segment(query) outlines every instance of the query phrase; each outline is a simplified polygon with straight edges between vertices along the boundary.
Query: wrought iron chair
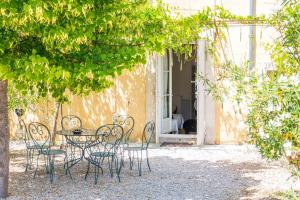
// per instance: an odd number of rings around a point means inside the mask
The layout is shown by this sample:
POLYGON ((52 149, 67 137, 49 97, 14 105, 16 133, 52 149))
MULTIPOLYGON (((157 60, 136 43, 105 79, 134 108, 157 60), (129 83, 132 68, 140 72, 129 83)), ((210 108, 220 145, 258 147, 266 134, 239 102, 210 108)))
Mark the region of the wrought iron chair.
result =
POLYGON ((142 145, 138 147, 125 147, 124 150, 128 151, 128 153, 130 164, 130 168, 132 171, 132 168, 134 160, 134 156, 136 155, 138 164, 139 176, 141 176, 142 172, 142 162, 143 158, 142 156, 144 150, 146 153, 147 164, 150 172, 151 170, 148 155, 148 148, 154 134, 155 127, 155 123, 152 121, 151 121, 147 123, 144 128, 142 138, 142 145))
POLYGON ((15 108, 15 112, 18 117, 19 126, 18 129, 18 134, 20 134, 26 146, 26 167, 25 172, 27 172, 29 166, 30 169, 31 168, 35 151, 37 151, 37 147, 34 144, 28 132, 27 127, 23 119, 21 118, 24 114, 24 110, 22 109, 17 108, 16 110, 15 108))
POLYGON ((37 148, 38 152, 37 157, 37 164, 36 169, 34 175, 34 179, 36 176, 36 174, 38 170, 39 162, 39 156, 43 155, 46 160, 46 170, 49 174, 51 183, 53 182, 54 174, 54 162, 55 156, 60 155, 65 155, 64 159, 66 159, 67 158, 66 153, 64 150, 58 149, 51 149, 51 135, 49 130, 46 126, 41 123, 37 122, 33 122, 29 124, 28 129, 31 137, 34 144, 37 148))
POLYGON ((129 139, 133 131, 135 122, 133 117, 132 116, 124 115, 117 115, 113 116, 113 124, 117 124, 121 126, 122 126, 124 133, 123 138, 120 144, 120 147, 121 161, 122 166, 124 166, 124 147, 128 147, 129 145, 129 139))
POLYGON ((22 138, 25 143, 26 147, 26 167, 25 172, 27 172, 29 166, 29 168, 31 168, 35 151, 39 150, 37 149, 39 148, 35 145, 34 144, 29 134, 25 123, 23 119, 19 118, 18 120, 19 122, 19 126, 18 130, 20 135, 21 133, 22 138))
POLYGON ((128 146, 128 143, 130 136, 133 131, 135 122, 133 117, 132 116, 124 115, 117 115, 113 117, 113 124, 115 124, 119 125, 123 128, 124 134, 123 138, 121 143, 123 144, 127 144, 128 146))
POLYGON ((95 168, 95 173, 94 182, 96 185, 98 180, 99 174, 99 170, 103 175, 103 163, 106 158, 109 166, 109 171, 112 178, 113 176, 113 171, 115 167, 116 173, 120 183, 120 174, 122 165, 120 163, 119 165, 118 150, 123 137, 123 129, 120 125, 112 124, 108 124, 99 127, 96 132, 97 138, 94 142, 89 144, 86 148, 87 155, 86 160, 88 160, 88 166, 87 171, 85 177, 85 181, 89 173, 91 163, 95 168))
POLYGON ((62 116, 61 125, 62 129, 65 130, 82 129, 82 123, 81 119, 77 116, 73 115, 67 115, 63 117, 62 116))

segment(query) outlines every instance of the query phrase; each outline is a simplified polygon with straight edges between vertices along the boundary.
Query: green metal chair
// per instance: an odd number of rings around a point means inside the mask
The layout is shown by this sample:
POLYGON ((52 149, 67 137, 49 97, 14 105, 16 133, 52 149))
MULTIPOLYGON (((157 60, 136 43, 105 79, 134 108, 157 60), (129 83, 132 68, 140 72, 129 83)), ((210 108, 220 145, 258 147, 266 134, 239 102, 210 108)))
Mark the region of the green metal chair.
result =
POLYGON ((19 121, 18 134, 21 134, 21 136, 26 146, 26 167, 25 172, 27 172, 28 168, 31 168, 32 163, 34 154, 34 150, 36 150, 35 146, 32 141, 29 134, 28 133, 26 125, 24 121, 25 120, 23 120, 19 118, 18 121, 19 121))
POLYGON ((141 176, 142 172, 142 168, 143 152, 146 152, 147 166, 148 164, 149 171, 151 171, 151 169, 148 156, 148 148, 154 134, 155 127, 155 123, 152 121, 151 121, 147 123, 146 124, 143 131, 142 140, 142 145, 137 147, 125 147, 124 150, 127 151, 128 151, 128 155, 130 163, 130 168, 132 171, 132 168, 134 160, 135 155, 136 155, 138 164, 139 176, 141 176))
POLYGON ((129 140, 130 136, 133 131, 135 122, 133 117, 128 115, 117 115, 113 117, 113 124, 115 124, 120 125, 123 129, 124 133, 123 138, 121 142, 121 144, 126 144, 128 145, 129 140))
POLYGON ((100 169, 103 175, 103 163, 105 159, 108 161, 110 175, 113 177, 113 171, 115 168, 119 183, 120 181, 120 174, 122 165, 119 163, 119 159, 118 152, 123 136, 123 129, 120 125, 112 124, 108 124, 99 127, 96 132, 97 138, 96 140, 87 146, 85 151, 87 155, 86 159, 88 162, 88 166, 87 171, 85 176, 85 180, 86 180, 90 170, 90 165, 93 165, 95 168, 95 173, 94 182, 96 185, 98 180, 100 169))
POLYGON ((59 149, 51 149, 51 135, 49 130, 46 126, 41 123, 37 122, 33 122, 29 124, 28 129, 33 142, 37 149, 38 150, 37 155, 37 162, 36 169, 34 174, 34 178, 35 178, 38 170, 39 164, 39 158, 42 154, 43 155, 46 161, 46 172, 48 172, 50 177, 50 182, 52 183, 53 181, 55 169, 54 171, 54 164, 55 156, 62 155, 64 155, 64 160, 65 162, 67 157, 66 155, 66 151, 59 149))
POLYGON ((19 126, 18 127, 17 133, 18 135, 20 134, 25 144, 26 148, 26 167, 25 172, 27 172, 29 167, 30 168, 31 168, 35 151, 37 151, 37 147, 34 145, 32 140, 28 132, 27 127, 22 117, 24 114, 24 110, 22 109, 17 108, 16 110, 15 108, 15 112, 18 117, 19 126))
POLYGON ((82 129, 82 123, 81 119, 77 116, 73 115, 67 115, 63 117, 62 116, 61 125, 62 129, 65 130, 82 129))
POLYGON ((18 121, 19 121, 19 125, 18 130, 21 135, 26 147, 26 167, 25 172, 27 172, 29 167, 29 169, 31 169, 33 161, 35 154, 37 154, 39 149, 40 149, 40 146, 35 145, 29 133, 28 132, 27 127, 23 119, 19 118, 18 121))
POLYGON ((123 138, 120 144, 120 152, 119 152, 121 156, 121 163, 123 167, 124 165, 124 147, 128 147, 129 145, 129 140, 134 128, 135 122, 133 117, 128 115, 116 115, 114 116, 113 117, 113 124, 115 124, 120 125, 123 129, 124 133, 123 138))

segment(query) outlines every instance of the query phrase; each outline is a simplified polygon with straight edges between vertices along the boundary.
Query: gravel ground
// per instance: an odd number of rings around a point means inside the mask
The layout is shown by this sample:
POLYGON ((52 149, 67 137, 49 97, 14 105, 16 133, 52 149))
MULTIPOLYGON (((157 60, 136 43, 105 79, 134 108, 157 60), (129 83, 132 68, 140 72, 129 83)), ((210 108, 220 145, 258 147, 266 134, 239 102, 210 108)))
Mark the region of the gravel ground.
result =
POLYGON ((121 174, 121 183, 118 182, 116 177, 110 178, 109 174, 107 170, 99 177, 99 181, 97 185, 93 184, 93 174, 90 175, 87 181, 84 180, 84 175, 87 165, 85 161, 71 170, 73 180, 68 176, 63 175, 62 168, 62 162, 58 161, 56 165, 57 173, 53 184, 50 184, 48 177, 44 175, 44 170, 40 170, 36 179, 33 179, 33 169, 24 174, 25 164, 25 155, 24 146, 14 142, 11 146, 11 155, 9 200, 18 199, 95 199, 99 200, 116 199, 160 199, 167 200, 184 199, 188 200, 197 199, 222 200, 249 199, 276 199, 273 194, 281 191, 285 191, 291 188, 300 189, 300 183, 292 181, 289 177, 290 175, 283 162, 267 162, 261 159, 259 155, 252 146, 245 146, 226 145, 195 147, 152 147, 149 152, 152 172, 148 172, 146 162, 143 162, 143 176, 139 176, 135 165, 133 171, 129 170, 127 160, 121 174))

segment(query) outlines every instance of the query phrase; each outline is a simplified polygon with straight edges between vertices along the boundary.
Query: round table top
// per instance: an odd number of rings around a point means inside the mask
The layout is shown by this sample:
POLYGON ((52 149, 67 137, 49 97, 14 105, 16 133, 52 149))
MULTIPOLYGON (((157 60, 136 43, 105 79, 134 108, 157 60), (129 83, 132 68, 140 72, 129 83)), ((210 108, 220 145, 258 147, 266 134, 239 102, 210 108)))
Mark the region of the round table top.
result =
POLYGON ((56 132, 58 135, 69 136, 80 136, 78 137, 83 136, 99 136, 99 134, 96 135, 96 130, 92 129, 86 129, 82 128, 84 129, 79 129, 83 131, 79 134, 74 134, 74 132, 73 132, 74 130, 60 130, 56 132))

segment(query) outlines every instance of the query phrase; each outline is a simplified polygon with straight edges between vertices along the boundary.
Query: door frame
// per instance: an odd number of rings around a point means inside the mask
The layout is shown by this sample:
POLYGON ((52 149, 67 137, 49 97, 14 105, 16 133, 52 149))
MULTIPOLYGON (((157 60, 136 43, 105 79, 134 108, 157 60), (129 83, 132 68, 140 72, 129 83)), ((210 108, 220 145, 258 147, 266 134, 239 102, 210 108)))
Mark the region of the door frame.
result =
MULTIPOLYGON (((198 79, 196 79, 196 86, 197 90, 196 94, 197 104, 197 145, 204 145, 205 141, 206 129, 205 124, 206 112, 206 108, 205 104, 206 98, 205 91, 205 87, 202 82, 198 79)), ((202 75, 206 76, 206 41, 204 40, 201 40, 197 41, 197 74, 201 73, 202 75)))
MULTIPOLYGON (((170 134, 162 134, 162 127, 163 115, 161 107, 163 102, 161 97, 162 95, 162 84, 161 82, 163 74, 162 73, 162 57, 157 55, 155 61, 156 69, 156 120, 155 118, 156 124, 156 143, 160 143, 160 137, 177 138, 181 139, 184 138, 194 138, 196 137, 197 145, 203 145, 205 138, 205 112, 206 114, 205 107, 205 88, 203 84, 202 84, 200 80, 196 80, 196 86, 197 112, 197 134, 189 136, 190 135, 170 134)), ((200 73, 206 75, 206 52, 205 48, 206 40, 198 40, 197 43, 197 73, 200 73)))

